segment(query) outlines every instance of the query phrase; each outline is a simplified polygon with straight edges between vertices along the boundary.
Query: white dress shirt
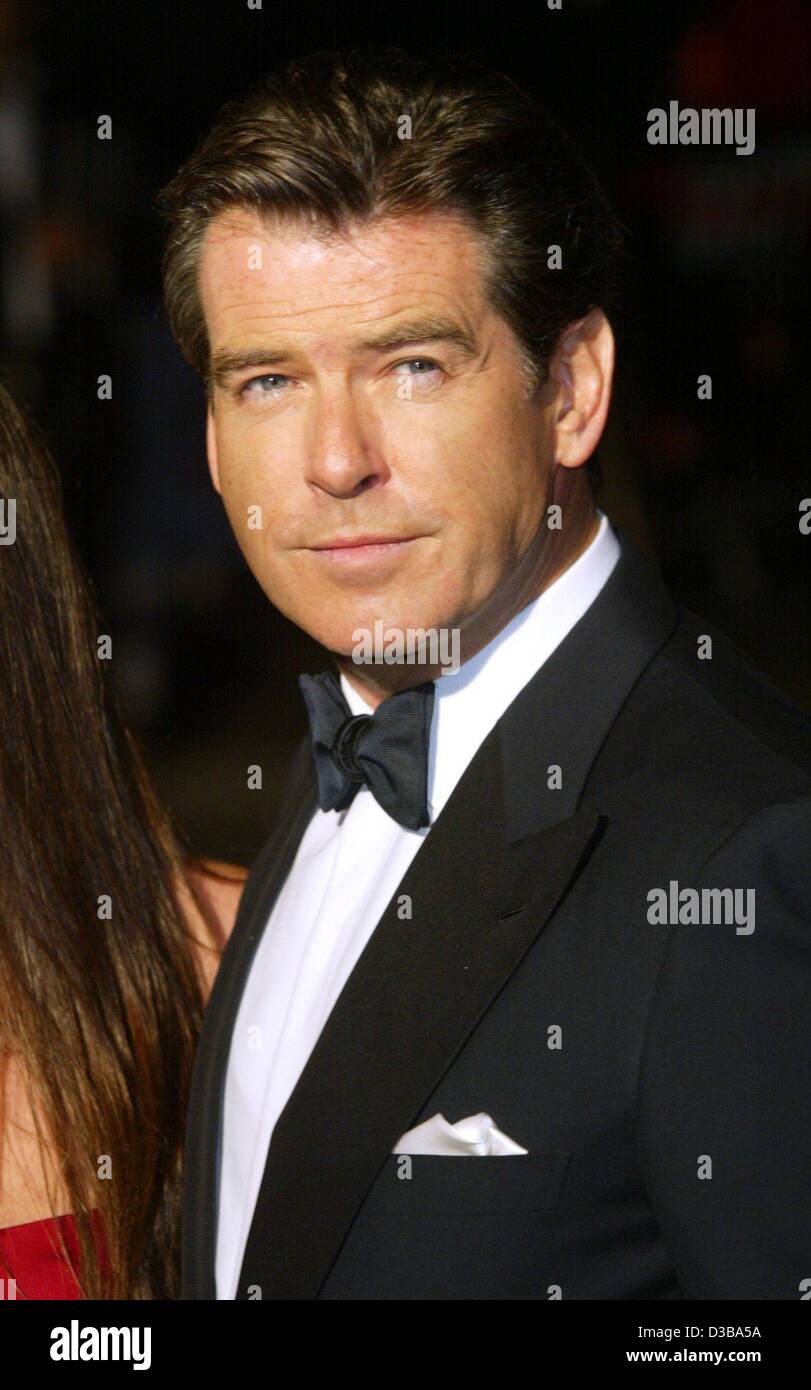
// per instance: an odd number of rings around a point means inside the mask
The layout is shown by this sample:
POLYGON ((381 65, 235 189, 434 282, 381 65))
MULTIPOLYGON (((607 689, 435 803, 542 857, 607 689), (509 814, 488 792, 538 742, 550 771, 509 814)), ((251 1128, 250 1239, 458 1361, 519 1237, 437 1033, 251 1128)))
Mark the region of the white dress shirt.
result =
MULTIPOLYGON (((217 1298, 233 1300, 273 1129, 352 970, 431 826, 415 831, 404 828, 383 811, 366 786, 362 786, 343 812, 315 810, 254 955, 235 1023, 225 1084, 216 1260, 217 1298)), ((597 597, 619 558, 619 542, 602 512, 598 532, 583 554, 550 586, 516 615, 486 647, 455 671, 437 678, 429 750, 428 802, 432 825, 488 733, 597 597)), ((340 678, 352 714, 373 712, 344 676, 340 678)))

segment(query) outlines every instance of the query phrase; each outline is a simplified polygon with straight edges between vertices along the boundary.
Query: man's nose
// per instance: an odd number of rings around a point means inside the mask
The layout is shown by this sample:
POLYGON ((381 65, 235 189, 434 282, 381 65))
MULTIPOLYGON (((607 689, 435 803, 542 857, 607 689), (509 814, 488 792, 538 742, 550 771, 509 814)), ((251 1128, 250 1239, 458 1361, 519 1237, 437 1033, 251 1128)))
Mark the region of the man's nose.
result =
POLYGON ((338 497, 351 497, 383 481, 387 475, 381 452, 376 442, 377 433, 367 412, 363 410, 348 386, 322 392, 314 403, 308 426, 307 455, 307 481, 313 486, 338 497))

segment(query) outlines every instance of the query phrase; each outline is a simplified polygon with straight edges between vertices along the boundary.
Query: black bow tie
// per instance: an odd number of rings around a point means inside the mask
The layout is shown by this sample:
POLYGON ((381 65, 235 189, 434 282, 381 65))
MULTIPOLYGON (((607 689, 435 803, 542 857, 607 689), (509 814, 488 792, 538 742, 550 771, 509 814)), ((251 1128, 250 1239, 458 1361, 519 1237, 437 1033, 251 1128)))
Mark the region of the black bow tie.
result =
POLYGON ((308 711, 313 754, 318 779, 319 803, 322 810, 342 810, 350 804, 361 785, 365 782, 382 808, 403 827, 414 830, 429 825, 427 794, 429 741, 435 689, 433 680, 391 695, 380 704, 373 714, 352 715, 335 674, 327 672, 315 676, 299 675, 299 682, 308 711))

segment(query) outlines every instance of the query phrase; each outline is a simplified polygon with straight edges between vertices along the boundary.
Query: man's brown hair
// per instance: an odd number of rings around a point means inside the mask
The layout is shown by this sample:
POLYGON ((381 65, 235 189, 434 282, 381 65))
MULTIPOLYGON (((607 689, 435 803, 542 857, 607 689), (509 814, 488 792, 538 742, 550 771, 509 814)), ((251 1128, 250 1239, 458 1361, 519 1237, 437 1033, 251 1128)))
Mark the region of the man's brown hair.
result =
POLYGON ((185 359, 199 371, 211 396, 210 347, 198 286, 201 242, 214 216, 232 206, 297 219, 333 232, 379 218, 434 210, 464 214, 485 251, 486 292, 493 308, 507 321, 522 347, 529 387, 540 383, 562 332, 596 305, 604 309, 613 300, 622 229, 580 153, 547 112, 508 78, 470 60, 416 61, 398 49, 363 48, 342 54, 322 51, 290 64, 240 101, 226 103, 207 137, 158 195, 156 206, 168 224, 163 260, 164 298, 170 325, 185 359), (560 268, 549 268, 555 259, 554 247, 560 247, 560 268))

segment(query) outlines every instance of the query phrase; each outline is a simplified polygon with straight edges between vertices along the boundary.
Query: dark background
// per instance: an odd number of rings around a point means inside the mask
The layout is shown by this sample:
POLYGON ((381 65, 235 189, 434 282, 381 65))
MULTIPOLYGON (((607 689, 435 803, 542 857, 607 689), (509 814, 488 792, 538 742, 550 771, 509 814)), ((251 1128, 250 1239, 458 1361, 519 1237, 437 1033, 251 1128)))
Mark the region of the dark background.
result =
POLYGON ((802 0, 563 0, 562 11, 497 4, 270 3, 254 11, 242 0, 189 4, 0 2, 0 375, 43 426, 63 474, 69 521, 112 633, 117 684, 163 797, 194 852, 249 864, 272 823, 288 758, 305 721, 295 675, 325 668, 324 655, 272 609, 247 571, 206 473, 203 390, 169 336, 160 302, 161 225, 152 205, 155 194, 210 126, 220 106, 270 70, 314 49, 391 41, 415 56, 464 52, 489 62, 534 90, 579 141, 629 231, 621 307, 612 315, 619 347, 614 405, 599 456, 605 481, 598 503, 655 558, 676 597, 728 631, 795 701, 811 710, 811 643, 807 601, 811 539, 798 532, 799 502, 811 493, 808 446, 807 283, 811 149, 806 96, 811 8, 802 0), (646 113, 675 99, 683 106, 756 108, 756 152, 738 157, 733 147, 649 146, 646 113), (264 791, 247 791, 246 768, 257 762, 264 768, 264 791), (697 377, 712 375, 713 401, 697 400, 697 377), (97 400, 97 377, 112 375, 113 400, 97 400), (113 140, 96 139, 101 114, 113 117, 113 140))

